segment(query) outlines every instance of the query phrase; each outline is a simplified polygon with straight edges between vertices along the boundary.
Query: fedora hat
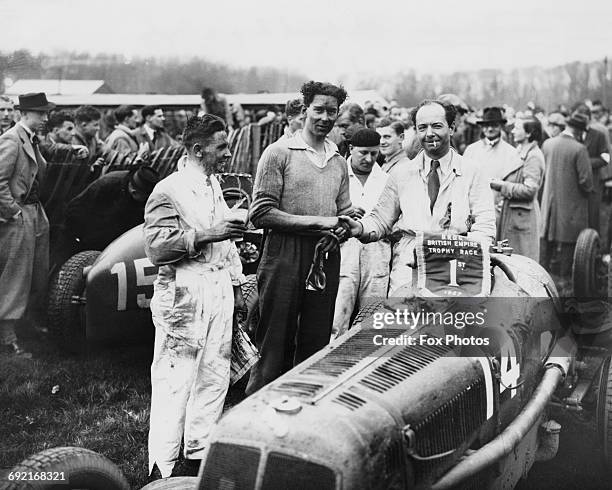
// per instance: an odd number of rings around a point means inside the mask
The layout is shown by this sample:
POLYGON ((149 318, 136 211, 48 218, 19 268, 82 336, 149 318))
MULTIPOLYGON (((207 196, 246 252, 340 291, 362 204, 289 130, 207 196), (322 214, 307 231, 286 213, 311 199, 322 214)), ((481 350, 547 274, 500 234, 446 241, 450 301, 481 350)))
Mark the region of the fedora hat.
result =
POLYGON ((146 166, 142 166, 137 168, 130 176, 130 182, 134 188, 148 195, 152 192, 155 186, 160 181, 160 177, 157 171, 150 167, 146 166))
POLYGON ((487 107, 483 109, 483 116, 481 120, 477 121, 478 124, 483 125, 489 123, 495 123, 504 124, 508 121, 504 117, 502 108, 498 107, 487 107))
POLYGON ((589 118, 586 114, 576 111, 571 114, 571 115, 566 122, 567 126, 573 127, 582 131, 586 131, 589 122, 589 118))
POLYGON ((46 97, 46 94, 41 92, 42 93, 30 93, 19 95, 19 104, 14 106, 17 109, 23 111, 31 111, 44 112, 49 111, 55 108, 57 106, 54 104, 49 102, 46 97))

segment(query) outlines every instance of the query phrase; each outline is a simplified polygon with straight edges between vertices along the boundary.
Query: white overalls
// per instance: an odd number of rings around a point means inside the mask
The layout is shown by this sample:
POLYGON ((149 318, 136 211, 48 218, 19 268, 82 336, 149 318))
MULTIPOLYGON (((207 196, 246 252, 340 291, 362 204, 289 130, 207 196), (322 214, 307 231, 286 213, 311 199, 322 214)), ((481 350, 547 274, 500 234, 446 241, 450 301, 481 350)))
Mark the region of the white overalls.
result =
POLYGON ((152 389, 149 438, 149 473, 156 462, 163 478, 170 475, 178 456, 182 435, 184 439, 184 454, 187 459, 201 459, 210 429, 220 416, 229 385, 233 311, 234 307, 233 285, 240 285, 244 280, 240 260, 234 244, 229 240, 207 244, 198 251, 194 245, 195 231, 209 228, 221 221, 229 210, 223 198, 220 186, 213 175, 208 183, 206 176, 189 162, 182 161, 178 172, 165 179, 157 185, 147 204, 145 215, 145 241, 147 253, 152 262, 161 265, 155 285, 151 306, 153 321, 156 329, 154 355, 151 370, 152 389), (182 254, 182 258, 177 261, 174 257, 182 254))

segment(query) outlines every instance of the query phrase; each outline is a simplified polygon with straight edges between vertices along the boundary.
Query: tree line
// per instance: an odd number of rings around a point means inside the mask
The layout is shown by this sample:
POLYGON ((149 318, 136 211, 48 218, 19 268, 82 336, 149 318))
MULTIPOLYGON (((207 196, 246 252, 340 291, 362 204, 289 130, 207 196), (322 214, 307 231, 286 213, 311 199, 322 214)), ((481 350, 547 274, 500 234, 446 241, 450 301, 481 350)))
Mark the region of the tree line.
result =
MULTIPOLYGON (((0 94, 4 91, 4 80, 26 78, 69 79, 102 79, 117 93, 149 93, 190 94, 199 93, 203 86, 210 86, 222 93, 295 92, 309 76, 272 67, 260 67, 240 68, 199 58, 193 58, 187 61, 174 58, 139 57, 130 59, 123 55, 68 52, 34 55, 26 49, 7 53, 0 52, 0 94)), ((475 107, 505 103, 521 109, 531 100, 549 111, 561 103, 567 104, 586 99, 600 99, 606 104, 612 104, 612 71, 606 59, 589 62, 578 61, 550 68, 530 67, 507 70, 487 69, 434 75, 410 70, 390 76, 374 76, 362 80, 356 88, 378 89, 387 98, 397 100, 401 106, 412 107, 425 98, 431 98, 443 93, 456 93, 475 107)))
POLYGON ((509 70, 486 69, 437 75, 427 74, 420 74, 413 70, 382 78, 378 77, 362 81, 359 86, 365 88, 377 87, 384 96, 396 99, 401 106, 409 107, 414 106, 426 98, 431 98, 444 93, 454 93, 460 96, 469 104, 478 108, 493 105, 508 104, 518 109, 524 108, 530 100, 547 110, 552 110, 560 104, 570 105, 579 100, 601 100, 606 104, 612 104, 612 71, 607 59, 589 62, 578 61, 554 67, 528 67, 509 70))
POLYGON ((115 93, 198 94, 205 85, 221 93, 248 93, 297 91, 306 78, 306 76, 271 67, 236 68, 226 64, 212 62, 201 58, 193 58, 187 61, 174 58, 135 57, 130 59, 123 55, 111 54, 96 54, 65 52, 51 55, 42 53, 35 55, 27 50, 18 50, 13 52, 5 53, 0 52, 0 93, 4 92, 4 81, 8 78, 14 81, 25 78, 44 79, 103 79, 115 93))

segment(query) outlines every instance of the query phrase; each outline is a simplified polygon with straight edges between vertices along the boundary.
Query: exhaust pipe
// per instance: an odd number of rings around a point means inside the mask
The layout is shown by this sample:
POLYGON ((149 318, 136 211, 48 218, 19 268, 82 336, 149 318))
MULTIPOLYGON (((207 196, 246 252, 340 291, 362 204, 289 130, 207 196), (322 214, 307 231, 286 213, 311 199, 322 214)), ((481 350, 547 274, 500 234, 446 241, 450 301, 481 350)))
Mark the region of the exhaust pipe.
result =
POLYGON ((556 343, 551 355, 545 365, 546 370, 539 385, 535 389, 531 398, 513 422, 511 422, 501 434, 478 450, 467 456, 435 483, 431 486, 432 490, 441 490, 453 488, 466 479, 480 472, 495 462, 511 453, 539 419, 546 406, 557 387, 564 380, 577 349, 576 342, 569 336, 565 336, 556 343))

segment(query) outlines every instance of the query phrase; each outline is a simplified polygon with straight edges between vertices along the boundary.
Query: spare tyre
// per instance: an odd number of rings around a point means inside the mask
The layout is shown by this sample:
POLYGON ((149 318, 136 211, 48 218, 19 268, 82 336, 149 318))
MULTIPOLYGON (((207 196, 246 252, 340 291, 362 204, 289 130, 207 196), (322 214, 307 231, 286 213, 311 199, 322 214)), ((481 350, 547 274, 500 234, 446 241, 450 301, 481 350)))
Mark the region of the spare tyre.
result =
POLYGON ((129 484, 117 466, 105 457, 93 451, 77 447, 58 447, 42 451, 28 458, 20 463, 9 472, 7 483, 0 487, 4 490, 43 489, 54 489, 58 488, 96 490, 129 490, 129 484), (10 480, 11 475, 16 478, 17 474, 37 475, 41 478, 35 481, 10 480))
POLYGON ((596 298, 603 297, 606 293, 606 284, 604 280, 606 275, 605 267, 602 260, 599 234, 594 229, 586 228, 579 234, 574 252, 572 270, 573 295, 578 298, 596 298))
POLYGON ((48 311, 49 331, 60 347, 67 352, 77 353, 81 352, 85 344, 85 331, 84 304, 86 281, 84 269, 94 264, 101 252, 91 250, 77 253, 62 265, 57 274, 52 280, 49 289, 48 311))
POLYGON ((608 475, 612 478, 612 372, 611 357, 606 357, 603 362, 599 374, 598 392, 596 413, 597 427, 597 433, 600 438, 602 462, 605 470, 608 475))

